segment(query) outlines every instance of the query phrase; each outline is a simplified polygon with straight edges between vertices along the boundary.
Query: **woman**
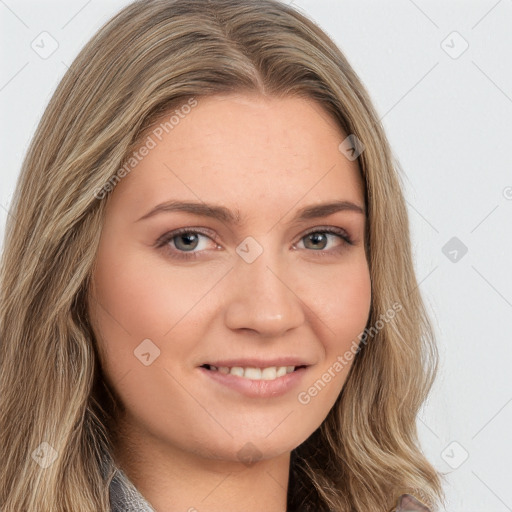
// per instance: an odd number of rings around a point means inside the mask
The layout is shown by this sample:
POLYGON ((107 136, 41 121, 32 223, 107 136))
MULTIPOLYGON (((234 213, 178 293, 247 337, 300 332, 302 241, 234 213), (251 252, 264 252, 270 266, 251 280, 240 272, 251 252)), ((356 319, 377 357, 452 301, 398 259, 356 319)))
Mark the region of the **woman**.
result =
POLYGON ((436 375, 437 352, 413 271, 406 209, 390 148, 366 91, 340 50, 315 24, 290 7, 272 0, 152 0, 131 3, 98 32, 75 60, 50 101, 24 162, 7 231, 1 270, 1 440, 4 457, 0 490, 0 508, 9 511, 232 510, 345 511, 434 510, 443 499, 439 474, 424 457, 418 443, 415 419, 436 375))

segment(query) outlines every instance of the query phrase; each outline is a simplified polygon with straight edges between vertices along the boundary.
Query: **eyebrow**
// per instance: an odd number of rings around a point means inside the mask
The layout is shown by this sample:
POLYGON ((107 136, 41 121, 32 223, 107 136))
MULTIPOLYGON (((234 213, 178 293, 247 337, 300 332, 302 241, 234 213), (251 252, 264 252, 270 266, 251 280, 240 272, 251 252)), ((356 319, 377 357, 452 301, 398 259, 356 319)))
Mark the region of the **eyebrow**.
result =
MULTIPOLYGON (((239 225, 243 222, 241 218, 240 211, 237 209, 233 211, 223 206, 201 202, 181 201, 172 200, 156 206, 136 221, 137 222, 165 212, 184 212, 204 217, 216 219, 224 223, 234 225, 239 225)), ((293 220, 297 222, 324 217, 342 211, 348 211, 366 215, 364 207, 349 201, 343 200, 339 200, 312 205, 304 207, 298 210, 293 220)))

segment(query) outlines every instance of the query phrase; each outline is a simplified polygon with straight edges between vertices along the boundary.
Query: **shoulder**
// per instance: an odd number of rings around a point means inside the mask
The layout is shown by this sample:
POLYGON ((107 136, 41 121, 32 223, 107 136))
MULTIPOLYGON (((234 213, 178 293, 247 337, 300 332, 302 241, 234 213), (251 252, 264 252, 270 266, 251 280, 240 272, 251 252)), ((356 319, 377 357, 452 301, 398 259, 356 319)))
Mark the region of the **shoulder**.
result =
POLYGON ((397 508, 390 512, 431 512, 431 509, 424 504, 419 501, 413 496, 409 494, 404 494, 399 497, 397 508))

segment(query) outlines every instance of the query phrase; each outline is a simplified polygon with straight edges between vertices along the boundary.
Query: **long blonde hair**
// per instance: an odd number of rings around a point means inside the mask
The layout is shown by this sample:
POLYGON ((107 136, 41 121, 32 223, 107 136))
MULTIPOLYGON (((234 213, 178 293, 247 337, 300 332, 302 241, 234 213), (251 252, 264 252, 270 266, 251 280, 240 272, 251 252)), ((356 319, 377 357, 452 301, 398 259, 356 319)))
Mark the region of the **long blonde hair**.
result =
POLYGON ((98 191, 117 174, 130 151, 155 120, 187 100, 222 93, 252 91, 279 97, 297 95, 314 99, 335 118, 344 133, 354 135, 365 145, 358 161, 366 192, 368 261, 372 285, 372 303, 368 326, 374 329, 358 350, 342 392, 320 428, 292 452, 288 498, 289 511, 388 512, 402 493, 411 492, 434 509, 443 499, 441 476, 422 454, 417 436, 416 416, 431 388, 437 369, 437 353, 432 329, 419 292, 412 263, 407 212, 401 189, 399 169, 365 88, 339 49, 316 24, 289 6, 273 0, 141 0, 127 6, 101 28, 80 53, 60 83, 43 116, 23 162, 8 221, 1 264, 0 344, 0 445, 3 459, 0 468, 0 508, 5 512, 108 512, 108 483, 113 473, 112 456, 116 400, 106 386, 87 312, 87 293, 101 230, 106 201, 98 198, 98 191), (394 303, 402 310, 386 323, 382 318, 394 303))

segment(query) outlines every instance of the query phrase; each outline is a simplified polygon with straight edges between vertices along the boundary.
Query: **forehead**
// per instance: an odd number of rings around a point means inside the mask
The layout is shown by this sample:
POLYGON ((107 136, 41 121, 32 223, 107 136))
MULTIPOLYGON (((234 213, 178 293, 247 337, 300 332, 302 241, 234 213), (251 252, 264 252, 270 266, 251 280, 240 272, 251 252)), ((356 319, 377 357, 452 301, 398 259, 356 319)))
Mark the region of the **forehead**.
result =
POLYGON ((310 99, 295 97, 278 98, 244 94, 231 94, 199 98, 193 108, 176 108, 162 116, 144 135, 137 150, 137 162, 133 156, 133 170, 119 183, 114 191, 115 201, 130 201, 141 206, 149 206, 174 198, 221 202, 242 212, 250 206, 267 212, 271 208, 289 208, 295 203, 312 203, 327 199, 344 199, 364 204, 364 189, 357 162, 348 160, 338 147, 347 136, 320 104, 310 99))

